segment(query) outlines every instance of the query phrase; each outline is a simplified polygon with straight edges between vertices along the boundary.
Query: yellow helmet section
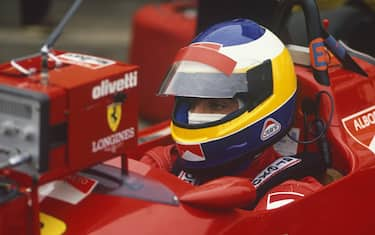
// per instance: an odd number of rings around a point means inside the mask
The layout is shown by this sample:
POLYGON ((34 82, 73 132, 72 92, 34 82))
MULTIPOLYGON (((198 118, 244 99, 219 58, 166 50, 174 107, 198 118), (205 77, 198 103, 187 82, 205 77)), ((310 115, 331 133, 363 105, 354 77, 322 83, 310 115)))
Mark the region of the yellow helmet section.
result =
POLYGON ((286 102, 295 94, 297 87, 296 76, 293 67, 293 63, 290 55, 285 46, 281 53, 272 60, 273 90, 273 94, 262 103, 257 106, 250 112, 245 112, 239 116, 233 119, 219 125, 204 128, 188 129, 176 126, 171 121, 171 133, 174 140, 178 143, 191 144, 202 143, 222 138, 237 132, 253 123, 262 119, 281 107, 286 102))

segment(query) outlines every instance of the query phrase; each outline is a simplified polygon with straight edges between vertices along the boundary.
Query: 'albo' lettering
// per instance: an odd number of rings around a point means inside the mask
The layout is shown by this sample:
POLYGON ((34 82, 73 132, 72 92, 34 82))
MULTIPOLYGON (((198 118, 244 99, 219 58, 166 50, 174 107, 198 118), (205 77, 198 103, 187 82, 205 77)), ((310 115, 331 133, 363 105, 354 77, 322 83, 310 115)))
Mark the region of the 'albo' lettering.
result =
POLYGON ((129 73, 125 73, 123 78, 112 81, 108 80, 108 79, 101 81, 100 85, 95 86, 92 90, 92 99, 98 99, 105 96, 119 92, 123 92, 122 91, 127 89, 136 87, 138 83, 137 78, 137 71, 134 71, 129 73))
POLYGON ((363 129, 371 125, 374 125, 375 123, 375 110, 374 112, 368 113, 354 120, 354 126, 356 131, 363 129))

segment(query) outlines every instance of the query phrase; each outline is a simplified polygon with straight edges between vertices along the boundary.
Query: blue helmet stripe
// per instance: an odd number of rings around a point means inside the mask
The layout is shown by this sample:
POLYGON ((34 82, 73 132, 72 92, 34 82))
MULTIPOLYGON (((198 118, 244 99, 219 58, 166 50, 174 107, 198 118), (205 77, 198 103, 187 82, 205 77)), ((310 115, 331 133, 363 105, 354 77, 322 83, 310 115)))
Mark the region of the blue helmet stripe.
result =
MULTIPOLYGON (((249 150, 248 155, 252 156, 260 152, 259 146, 263 146, 272 144, 276 141, 273 137, 263 142, 260 137, 263 124, 268 118, 272 118, 281 123, 281 133, 285 133, 291 125, 293 118, 290 114, 294 112, 295 109, 296 93, 287 101, 287 103, 266 118, 262 119, 243 130, 223 139, 200 144, 206 157, 205 161, 197 162, 183 161, 186 168, 204 168, 216 166, 226 163, 229 158, 233 160, 243 156, 243 153, 249 150), (285 119, 285 114, 289 115, 289 117, 285 119)), ((280 138, 279 134, 276 138, 280 138)))
POLYGON ((225 22, 214 25, 205 31, 199 34, 192 42, 212 42, 221 44, 225 47, 226 46, 230 46, 242 44, 250 42, 255 40, 261 37, 265 33, 265 29, 261 27, 256 23, 250 20, 246 19, 235 19, 237 20, 229 21, 225 22))

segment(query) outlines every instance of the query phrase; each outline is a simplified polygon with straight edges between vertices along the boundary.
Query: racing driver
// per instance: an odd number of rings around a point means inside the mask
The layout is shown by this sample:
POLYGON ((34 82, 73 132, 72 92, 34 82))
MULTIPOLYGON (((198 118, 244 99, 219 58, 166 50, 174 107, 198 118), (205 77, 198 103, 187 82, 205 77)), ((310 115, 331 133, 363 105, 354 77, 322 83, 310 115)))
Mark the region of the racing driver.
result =
MULTIPOLYGON (((252 180, 268 166, 281 157, 273 147, 291 128, 296 105, 297 82, 293 64, 289 52, 281 41, 271 31, 248 19, 237 19, 217 24, 200 33, 188 47, 180 48, 158 94, 175 96, 175 105, 172 115, 170 128, 175 144, 167 146, 158 146, 145 153, 141 161, 155 167, 164 169, 195 186, 223 176, 235 176, 246 177, 252 180)), ((300 179, 289 179, 274 187, 261 198, 255 209, 272 209, 298 199, 320 188, 321 184, 313 176, 307 176, 300 179), (272 200, 272 195, 278 195, 278 200, 272 200)))

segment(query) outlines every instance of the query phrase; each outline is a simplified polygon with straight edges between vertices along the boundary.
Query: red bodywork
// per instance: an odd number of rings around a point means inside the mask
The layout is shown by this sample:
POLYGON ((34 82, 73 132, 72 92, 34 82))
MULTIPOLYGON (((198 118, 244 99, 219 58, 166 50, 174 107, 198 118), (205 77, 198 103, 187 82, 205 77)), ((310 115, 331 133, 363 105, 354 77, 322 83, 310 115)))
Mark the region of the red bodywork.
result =
MULTIPOLYGON (((54 178, 59 178, 70 173, 112 158, 120 153, 127 153, 137 145, 137 127, 138 94, 136 84, 122 90, 126 97, 121 103, 122 115, 121 121, 118 125, 117 131, 132 128, 134 135, 128 140, 116 145, 114 149, 103 151, 98 150, 94 145, 97 141, 116 132, 111 130, 108 125, 107 114, 107 107, 115 102, 114 97, 116 92, 108 93, 93 99, 93 90, 104 81, 113 82, 124 79, 129 74, 137 73, 137 66, 125 64, 113 61, 113 63, 99 68, 88 68, 83 61, 70 61, 66 59, 61 67, 49 69, 49 83, 47 87, 40 83, 40 73, 26 77, 21 74, 9 64, 0 65, 0 83, 16 88, 35 91, 45 94, 49 97, 49 126, 52 127, 61 124, 66 124, 65 132, 66 137, 61 145, 50 147, 48 171, 41 175, 41 181, 49 181, 54 178), (126 110, 133 110, 127 113, 126 110)), ((40 57, 33 57, 22 61, 26 68, 39 67, 41 62, 40 57)), ((57 51, 53 53, 58 57, 68 54, 86 56, 80 54, 57 51)), ((54 66, 50 60, 50 67, 54 66)))
MULTIPOLYGON (((35 190, 38 186, 57 179, 61 179, 73 173, 118 156, 131 154, 137 148, 138 117, 137 66, 76 53, 70 53, 59 51, 53 51, 53 54, 63 62, 61 66, 57 66, 51 57, 48 61, 48 85, 41 84, 41 74, 39 70, 33 74, 25 76, 10 63, 0 65, 0 84, 5 91, 9 90, 13 91, 12 98, 17 101, 17 91, 29 91, 41 94, 48 98, 48 114, 46 127, 49 136, 47 141, 42 143, 43 148, 47 148, 47 159, 42 160, 48 162, 47 169, 37 169, 33 172, 27 172, 16 170, 1 170, 0 174, 17 181, 22 192, 31 188, 31 194, 27 196, 33 201, 31 210, 27 210, 22 216, 16 213, 9 214, 9 204, 1 205, 0 213, 4 221, 15 221, 19 218, 26 218, 30 224, 24 223, 24 226, 14 226, 10 223, 0 229, 0 234, 26 234, 34 230, 36 223, 39 228, 38 215, 38 197, 35 190), (112 103, 117 105, 117 117, 120 121, 111 127, 109 123, 112 103), (117 94, 122 96, 117 98, 117 94)), ((16 62, 21 66, 28 70, 32 68, 40 68, 41 62, 41 56, 31 56, 16 62)), ((14 199, 26 204, 27 200, 22 194, 14 199)), ((23 133, 25 126, 19 126, 17 133, 23 133)))
MULTIPOLYGON (((299 82, 298 103, 307 98, 314 99, 317 92, 325 90, 332 94, 334 101, 334 112, 332 122, 328 130, 327 135, 331 148, 333 167, 342 173, 343 177, 326 185, 320 190, 302 199, 277 209, 265 211, 255 211, 239 209, 213 210, 190 206, 175 200, 194 187, 159 169, 152 169, 136 160, 148 149, 157 145, 170 143, 171 139, 168 133, 168 121, 138 132, 138 144, 133 141, 129 142, 122 151, 131 157, 128 161, 128 169, 131 174, 137 175, 141 185, 155 186, 153 190, 147 191, 146 199, 116 195, 95 191, 79 203, 74 205, 47 197, 40 203, 40 211, 52 216, 65 223, 66 227, 65 234, 198 234, 356 234, 374 234, 375 224, 373 218, 375 190, 372 183, 375 176, 375 155, 368 147, 366 140, 375 136, 375 66, 361 60, 355 59, 368 74, 367 78, 344 69, 338 64, 329 67, 331 86, 323 86, 318 84, 313 77, 310 68, 296 65, 296 70, 299 82), (158 137, 149 140, 154 135, 158 137)), ((86 163, 82 159, 92 157, 89 152, 80 146, 88 137, 95 139, 94 133, 109 133, 106 120, 102 120, 100 126, 91 127, 89 119, 98 117, 105 118, 104 108, 90 112, 90 100, 83 98, 87 92, 91 91, 92 85, 88 85, 71 92, 72 98, 60 102, 63 107, 70 107, 72 113, 69 132, 74 143, 71 148, 65 147, 71 151, 83 151, 69 157, 71 165, 59 177, 65 176, 65 172, 87 167, 93 164, 91 160, 86 163)), ((25 196, 21 196, 13 201, 0 206, 0 218, 10 222, 1 227, 0 234, 32 234, 29 221, 21 219, 19 224, 15 222, 16 218, 28 218, 31 209, 26 206, 25 196), (8 214, 11 203, 18 204, 16 213, 8 214)), ((61 80, 60 86, 65 88, 56 92, 48 91, 52 98, 56 94, 65 94, 77 84, 85 79, 89 79, 88 74, 80 74, 81 68, 72 66, 63 69, 77 79, 74 83, 64 82, 58 71, 51 72, 51 84, 61 80)), ((123 113, 131 119, 122 121, 124 128, 137 125, 132 121, 136 120, 137 102, 133 101, 130 106, 123 107, 123 113)), ((320 114, 327 121, 332 107, 327 97, 322 96, 320 114)), ((115 75, 108 77, 110 79, 137 67, 118 65, 112 68, 115 75)), ((68 119, 58 107, 55 115, 49 122, 68 119)), ((296 110, 296 127, 302 127, 302 110, 296 110)), ((117 158, 105 164, 119 167, 121 163, 117 158)), ((90 76, 98 78, 108 76, 94 71, 90 76)), ((106 106, 107 102, 105 98, 92 105, 106 106)), ((134 90, 128 90, 129 99, 136 95, 134 90)), ((102 161, 112 157, 103 156, 98 156, 102 161)), ((43 235, 49 232, 41 230, 43 235)), ((308 147, 314 149, 314 145, 308 147)), ((234 200, 230 197, 226 200, 234 200)))

